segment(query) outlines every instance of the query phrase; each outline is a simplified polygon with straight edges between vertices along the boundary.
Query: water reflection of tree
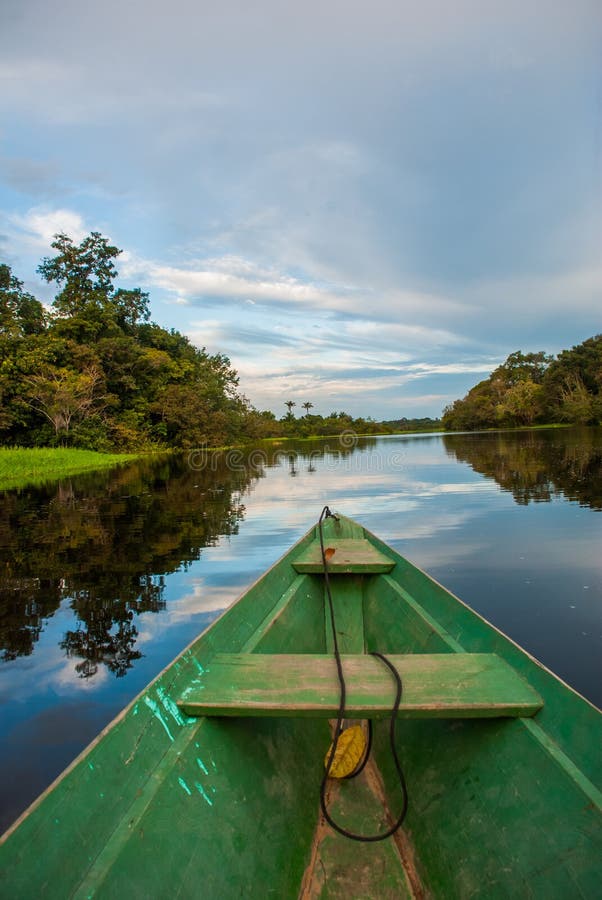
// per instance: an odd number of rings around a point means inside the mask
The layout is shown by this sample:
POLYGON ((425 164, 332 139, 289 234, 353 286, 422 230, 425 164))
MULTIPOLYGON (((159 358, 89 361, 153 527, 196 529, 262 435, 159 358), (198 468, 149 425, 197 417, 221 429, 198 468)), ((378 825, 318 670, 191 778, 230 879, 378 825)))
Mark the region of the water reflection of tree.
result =
POLYGON ((68 655, 82 658, 76 669, 83 678, 93 674, 101 663, 117 675, 122 675, 141 654, 135 648, 137 634, 136 615, 165 609, 163 576, 199 558, 202 548, 216 543, 221 535, 234 534, 245 511, 240 498, 254 476, 246 471, 231 472, 222 466, 210 473, 191 471, 184 459, 172 458, 155 464, 143 463, 125 469, 112 476, 89 476, 65 481, 48 489, 5 493, 0 498, 0 635, 4 660, 31 654, 45 621, 62 604, 68 604, 77 618, 77 627, 66 632, 61 645, 68 655))
POLYGON ((141 657, 141 653, 134 648, 138 632, 133 622, 133 613, 128 610, 118 613, 114 610, 100 610, 93 613, 85 622, 86 627, 67 631, 60 645, 66 652, 68 657, 78 657, 83 660, 74 667, 81 677, 90 677, 96 673, 100 664, 104 664, 117 677, 124 675, 131 666, 133 661, 141 657))
POLYGON ((80 476, 45 488, 0 494, 0 645, 4 661, 31 654, 46 622, 63 603, 73 611, 77 626, 66 631, 60 644, 66 655, 80 660, 75 667, 81 677, 94 676, 101 664, 118 677, 125 674, 141 654, 136 648, 138 614, 164 610, 164 576, 197 560, 204 547, 215 545, 221 536, 235 534, 245 513, 243 498, 258 478, 264 477, 266 468, 281 464, 293 454, 295 460, 314 462, 334 450, 344 457, 354 451, 336 447, 336 439, 318 444, 288 443, 285 457, 281 448, 270 446, 232 456, 220 454, 207 457, 200 468, 191 468, 187 457, 167 457, 158 462, 141 462, 110 474, 80 476))
POLYGON ((138 631, 134 622, 134 615, 143 612, 157 612, 165 608, 164 593, 164 578, 145 575, 133 582, 129 579, 121 586, 119 595, 109 604, 104 603, 108 588, 110 593, 115 593, 115 585, 101 584, 93 590, 81 591, 71 598, 71 606, 78 618, 78 628, 67 631, 60 645, 68 657, 79 657, 83 661, 75 666, 80 677, 91 677, 102 663, 117 677, 123 676, 141 654, 135 647, 138 631))
POLYGON ((60 604, 61 594, 59 586, 48 579, 34 578, 22 575, 13 575, 10 565, 4 565, 4 575, 0 579, 0 638, 2 650, 2 660, 9 661, 32 653, 34 644, 39 638, 45 620, 51 616, 60 604))
POLYGON ((525 505, 531 502, 548 502, 555 496, 562 495, 594 509, 602 509, 602 428, 576 428, 567 430, 456 434, 445 434, 443 438, 447 452, 460 462, 466 462, 477 472, 495 479, 500 486, 511 493, 518 504, 525 505))

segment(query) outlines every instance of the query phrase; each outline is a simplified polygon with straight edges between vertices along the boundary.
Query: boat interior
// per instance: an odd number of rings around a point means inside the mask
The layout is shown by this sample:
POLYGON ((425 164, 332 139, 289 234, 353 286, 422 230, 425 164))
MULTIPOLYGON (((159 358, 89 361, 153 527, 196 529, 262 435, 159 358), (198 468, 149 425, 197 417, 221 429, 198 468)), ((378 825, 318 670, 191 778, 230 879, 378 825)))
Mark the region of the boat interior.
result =
MULTIPOLYGON (((600 795, 593 784, 596 762, 586 750, 596 710, 517 646, 417 568, 351 520, 341 518, 323 523, 338 644, 347 686, 346 718, 349 724, 373 722, 372 758, 357 779, 328 779, 327 807, 337 822, 358 835, 376 835, 396 820, 402 801, 389 741, 395 686, 390 674, 372 652, 386 654, 402 676, 403 690, 396 729, 396 742, 409 796, 407 819, 391 839, 374 842, 355 841, 333 831, 320 813, 319 791, 340 701, 319 534, 313 529, 133 701, 7 836, 13 860, 35 867, 30 848, 45 839, 41 896, 107 897, 196 896, 221 897, 385 898, 414 897, 543 897, 592 896, 599 877, 591 863, 598 832, 600 795), (64 838, 71 840, 70 867, 64 867, 64 838), (556 817, 570 824, 567 829, 549 829, 556 817)), ((13 877, 13 889, 22 890, 27 881, 13 877)))

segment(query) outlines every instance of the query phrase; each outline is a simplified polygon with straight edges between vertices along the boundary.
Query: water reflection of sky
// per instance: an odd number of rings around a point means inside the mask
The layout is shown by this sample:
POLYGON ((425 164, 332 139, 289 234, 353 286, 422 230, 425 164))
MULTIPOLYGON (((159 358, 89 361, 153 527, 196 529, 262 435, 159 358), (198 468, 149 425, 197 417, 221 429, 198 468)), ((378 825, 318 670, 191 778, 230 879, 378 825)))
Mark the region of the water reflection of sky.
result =
POLYGON ((198 560, 164 575, 163 610, 135 615, 136 648, 142 654, 122 678, 117 678, 101 664, 91 678, 78 677, 75 658, 67 658, 60 645, 66 631, 78 627, 68 596, 47 620, 32 653, 0 666, 3 742, 0 758, 6 777, 3 791, 4 823, 8 823, 128 701, 220 612, 314 524, 324 503, 365 525, 483 614, 571 684, 601 704, 600 653, 602 649, 602 515, 557 493, 550 502, 517 504, 510 489, 502 489, 494 476, 451 455, 440 436, 427 438, 383 438, 341 459, 334 453, 291 460, 285 456, 272 466, 267 459, 262 477, 239 489, 244 512, 238 531, 203 549, 198 560))

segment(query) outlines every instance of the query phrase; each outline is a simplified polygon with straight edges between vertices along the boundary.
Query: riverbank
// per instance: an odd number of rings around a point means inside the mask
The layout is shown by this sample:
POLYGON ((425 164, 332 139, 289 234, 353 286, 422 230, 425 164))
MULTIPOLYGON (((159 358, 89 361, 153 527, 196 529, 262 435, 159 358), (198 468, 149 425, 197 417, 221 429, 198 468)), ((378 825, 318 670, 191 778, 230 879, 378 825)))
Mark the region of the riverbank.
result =
MULTIPOLYGON (((38 486, 51 481, 88 472, 103 470, 127 463, 148 455, 148 451, 143 453, 101 453, 89 450, 68 448, 0 448, 0 491, 22 488, 28 486, 38 486)), ((278 436, 232 445, 203 448, 209 453, 223 452, 235 449, 245 449, 265 444, 275 446, 300 442, 314 442, 328 440, 340 440, 343 446, 350 448, 359 438, 371 438, 416 432, 393 432, 380 435, 370 434, 357 434, 351 430, 325 435, 293 436, 278 436)), ((158 449, 152 452, 163 453, 186 452, 168 448, 158 449)))
POLYGON ((573 423, 565 422, 555 423, 542 423, 527 425, 518 425, 468 429, 457 431, 450 429, 441 429, 441 433, 446 434, 482 434, 505 433, 548 430, 555 429, 569 429, 577 427, 587 428, 599 426, 593 425, 585 425, 577 426, 573 423))
POLYGON ((340 439, 348 445, 350 441, 357 439, 378 438, 400 436, 410 436, 428 434, 436 434, 445 433, 443 427, 420 430, 375 432, 356 432, 352 429, 346 429, 342 431, 326 434, 296 435, 286 435, 262 438, 261 440, 253 443, 257 444, 291 442, 313 442, 327 440, 340 439))
POLYGON ((139 458, 141 454, 131 453, 101 453, 87 450, 67 448, 0 448, 0 491, 42 484, 46 482, 87 472, 110 468, 139 458))

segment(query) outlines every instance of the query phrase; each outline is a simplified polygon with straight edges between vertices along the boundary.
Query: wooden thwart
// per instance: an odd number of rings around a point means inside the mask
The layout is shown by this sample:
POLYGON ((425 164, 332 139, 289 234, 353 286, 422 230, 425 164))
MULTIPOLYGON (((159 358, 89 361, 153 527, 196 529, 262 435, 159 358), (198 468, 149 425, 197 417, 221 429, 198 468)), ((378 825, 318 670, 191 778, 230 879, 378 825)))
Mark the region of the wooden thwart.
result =
MULTIPOLYGON (((368 541, 364 539, 333 539, 325 541, 325 549, 335 551, 331 554, 327 554, 329 572, 343 574, 375 574, 391 572, 395 565, 395 560, 381 552, 368 541)), ((300 573, 319 573, 323 572, 320 541, 313 541, 293 562, 293 568, 300 573)))
MULTIPOLYGON (((339 708, 339 690, 335 660, 331 655, 297 654, 217 654, 201 677, 199 684, 188 687, 177 704, 188 716, 248 716, 333 717, 339 708)), ((403 717, 467 718, 509 716, 533 716, 543 705, 541 698, 508 664, 495 654, 444 653, 397 655, 387 656, 402 676, 403 692, 399 715, 403 717)), ((395 684, 391 674, 383 663, 375 657, 359 654, 342 656, 347 692, 346 712, 349 718, 386 718, 390 716, 395 697, 395 684)))

